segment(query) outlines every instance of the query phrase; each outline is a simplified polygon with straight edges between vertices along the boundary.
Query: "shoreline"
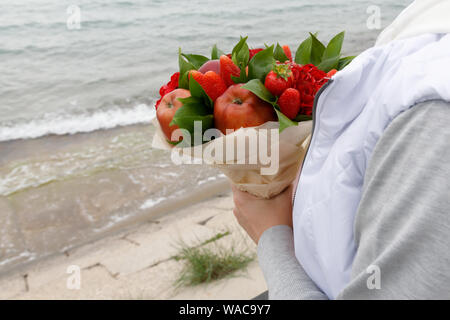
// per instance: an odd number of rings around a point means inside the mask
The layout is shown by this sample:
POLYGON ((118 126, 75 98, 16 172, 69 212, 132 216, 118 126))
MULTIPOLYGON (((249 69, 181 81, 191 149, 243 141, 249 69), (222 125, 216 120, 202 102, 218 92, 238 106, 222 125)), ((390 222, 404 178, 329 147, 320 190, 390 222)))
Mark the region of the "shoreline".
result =
MULTIPOLYGON (((245 268, 237 271, 230 276, 207 284, 183 287, 175 285, 185 262, 173 258, 180 250, 180 243, 192 247, 202 244, 213 250, 237 250, 256 257, 256 246, 238 224, 232 212, 233 204, 230 190, 211 196, 205 192, 186 201, 178 201, 178 208, 159 216, 158 223, 154 220, 135 224, 99 239, 73 248, 64 253, 57 253, 21 267, 0 276, 0 299, 28 299, 32 300, 49 299, 137 299, 141 300, 154 299, 191 299, 195 300, 222 299, 246 300, 251 299, 267 289, 263 275, 255 259, 245 268), (69 286, 68 281, 74 268, 79 270, 80 286, 74 289, 69 286), (222 238, 216 236, 226 233, 222 238)), ((220 191, 220 182, 214 185, 220 191)))
POLYGON ((59 136, 55 135, 34 139, 0 143, 1 152, 0 165, 0 233, 2 240, 0 244, 0 274, 24 264, 34 261, 105 236, 146 220, 157 219, 164 214, 227 190, 229 184, 215 169, 204 166, 177 166, 171 163, 169 153, 150 148, 154 130, 152 126, 140 124, 93 132, 59 136))
POLYGON ((65 254, 69 251, 85 246, 100 240, 126 232, 131 229, 136 228, 143 224, 150 223, 157 223, 158 219, 176 213, 184 208, 209 199, 222 196, 230 191, 230 187, 229 182, 225 179, 219 179, 216 181, 212 181, 204 184, 193 190, 187 192, 182 196, 177 199, 169 199, 143 211, 142 209, 142 213, 132 216, 128 219, 118 222, 109 228, 79 242, 68 245, 63 248, 28 261, 7 263, 5 267, 0 268, 0 279, 7 276, 30 268, 34 265, 58 255, 65 254))

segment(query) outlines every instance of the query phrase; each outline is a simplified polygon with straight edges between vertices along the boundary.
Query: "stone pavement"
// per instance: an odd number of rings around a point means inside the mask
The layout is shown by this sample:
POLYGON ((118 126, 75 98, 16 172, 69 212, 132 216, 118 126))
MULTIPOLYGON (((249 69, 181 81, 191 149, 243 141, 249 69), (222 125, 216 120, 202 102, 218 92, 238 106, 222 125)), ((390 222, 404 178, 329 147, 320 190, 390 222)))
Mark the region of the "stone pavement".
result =
POLYGON ((200 299, 250 299, 266 290, 266 285, 256 260, 251 263, 246 270, 238 272, 232 276, 209 284, 190 287, 176 287, 174 283, 183 265, 183 261, 177 261, 171 258, 178 253, 180 240, 189 246, 194 246, 228 230, 230 234, 208 245, 224 247, 234 246, 255 255, 256 247, 236 222, 232 212, 233 205, 230 193, 226 193, 183 209, 146 222, 120 233, 51 257, 0 277, 0 299, 200 299), (79 283, 81 288, 76 288, 79 283))

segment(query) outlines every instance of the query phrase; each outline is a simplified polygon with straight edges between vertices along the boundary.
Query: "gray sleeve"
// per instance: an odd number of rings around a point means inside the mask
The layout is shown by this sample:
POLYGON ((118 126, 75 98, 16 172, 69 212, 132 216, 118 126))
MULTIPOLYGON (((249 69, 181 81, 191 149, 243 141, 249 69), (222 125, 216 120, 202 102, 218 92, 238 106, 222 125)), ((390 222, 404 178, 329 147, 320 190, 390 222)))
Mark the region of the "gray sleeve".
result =
MULTIPOLYGON (((352 279, 346 288, 339 294, 338 299, 450 299, 450 126, 450 104, 442 102, 429 102, 414 107, 395 118, 378 141, 366 172, 363 193, 355 222, 355 238, 357 250, 352 269, 352 279)), ((270 299, 327 299, 326 295, 321 292, 299 264, 295 256, 292 230, 286 226, 278 226, 265 231, 258 244, 258 258, 268 286, 270 299)))
POLYGON ((258 243, 258 256, 259 264, 263 272, 269 291, 269 300, 311 300, 328 299, 326 295, 320 291, 303 269, 295 257, 293 233, 291 227, 284 225, 279 225, 266 230, 261 237, 258 243))
POLYGON ((352 280, 338 298, 343 299, 450 299, 450 103, 433 101, 418 105, 398 116, 384 132, 374 151, 366 172, 363 194, 355 222, 355 240, 358 248, 352 267, 352 280))

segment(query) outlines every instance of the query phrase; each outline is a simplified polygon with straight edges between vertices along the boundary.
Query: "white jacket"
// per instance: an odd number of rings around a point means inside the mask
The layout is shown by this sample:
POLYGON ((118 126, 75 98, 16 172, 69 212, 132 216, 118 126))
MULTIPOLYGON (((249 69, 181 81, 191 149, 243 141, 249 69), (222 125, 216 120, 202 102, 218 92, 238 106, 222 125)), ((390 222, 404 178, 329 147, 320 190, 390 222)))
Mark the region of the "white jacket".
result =
POLYGON ((359 55, 345 70, 339 72, 316 99, 314 128, 310 147, 304 162, 295 197, 293 215, 295 247, 296 257, 310 277, 329 298, 334 299, 350 280, 351 270, 356 250, 354 239, 354 221, 362 193, 365 171, 375 145, 385 129, 397 115, 418 103, 435 99, 450 101, 450 33, 450 0, 417 0, 403 12, 380 36, 376 46, 359 55))

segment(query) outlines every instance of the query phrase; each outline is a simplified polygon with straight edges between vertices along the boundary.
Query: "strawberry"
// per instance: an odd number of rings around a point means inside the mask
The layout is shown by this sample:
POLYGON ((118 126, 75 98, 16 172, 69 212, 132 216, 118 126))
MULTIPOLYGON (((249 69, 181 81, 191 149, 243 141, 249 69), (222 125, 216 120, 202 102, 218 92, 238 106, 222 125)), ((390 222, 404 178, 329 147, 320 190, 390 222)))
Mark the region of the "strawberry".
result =
POLYGON ((292 61, 292 54, 289 46, 288 45, 284 45, 283 47, 282 45, 282 48, 287 58, 291 61, 292 61))
POLYGON ((220 56, 220 74, 226 85, 228 87, 235 84, 231 77, 232 76, 239 77, 240 75, 240 71, 239 67, 234 64, 232 60, 232 59, 225 55, 220 56))
POLYGON ((272 94, 276 96, 280 96, 287 88, 292 87, 293 83, 293 76, 292 72, 287 64, 276 64, 273 69, 273 70, 268 73, 266 77, 264 85, 272 94))
POLYGON ((213 102, 227 90, 227 87, 224 82, 220 75, 212 71, 209 71, 204 74, 196 70, 192 70, 189 74, 191 76, 197 81, 204 90, 206 94, 210 97, 213 102))
POLYGON ((333 76, 337 73, 337 70, 335 69, 330 70, 327 74, 327 77, 331 78, 333 76))
POLYGON ((297 89, 291 88, 287 88, 282 94, 277 102, 280 108, 282 113, 288 117, 290 120, 295 119, 300 109, 301 103, 301 97, 300 93, 297 89))

